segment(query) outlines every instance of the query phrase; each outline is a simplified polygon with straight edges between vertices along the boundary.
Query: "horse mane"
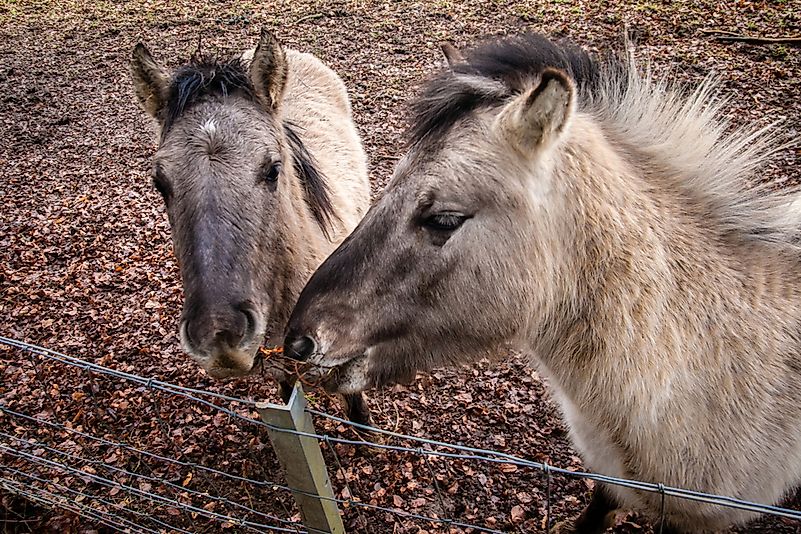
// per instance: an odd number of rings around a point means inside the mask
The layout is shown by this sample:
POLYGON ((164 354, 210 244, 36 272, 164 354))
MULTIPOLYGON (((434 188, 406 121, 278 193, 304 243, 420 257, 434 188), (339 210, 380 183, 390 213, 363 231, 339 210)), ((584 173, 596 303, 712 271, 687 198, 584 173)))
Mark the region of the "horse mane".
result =
POLYGON ((786 148, 773 125, 736 129, 724 118, 727 99, 718 98, 718 80, 710 76, 691 92, 675 84, 654 80, 649 71, 642 75, 632 57, 624 58, 612 55, 597 60, 570 42, 555 43, 540 34, 524 35, 491 41, 465 53, 465 61, 439 73, 431 79, 411 106, 410 143, 436 143, 457 122, 480 109, 500 106, 530 87, 546 67, 559 68, 572 77, 577 89, 577 110, 594 118, 617 145, 623 147, 630 163, 641 171, 645 178, 666 183, 688 202, 688 208, 707 221, 714 221, 721 236, 743 240, 798 245, 801 219, 801 199, 796 191, 778 190, 759 180, 757 173, 772 155, 786 148))
MULTIPOLYGON (((194 55, 187 64, 179 68, 173 76, 168 91, 168 100, 163 112, 162 137, 189 107, 209 96, 225 97, 233 95, 237 95, 250 101, 256 101, 255 90, 247 68, 247 63, 240 57, 222 61, 210 56, 194 55)), ((330 231, 333 221, 336 217, 325 177, 321 171, 314 157, 308 150, 298 132, 297 127, 288 121, 284 121, 284 131, 292 157, 294 169, 303 187, 306 202, 313 216, 326 237, 330 239, 330 231)))
POLYGON ((478 109, 499 105, 527 89, 546 67, 559 68, 572 77, 581 92, 591 92, 600 84, 600 67, 585 51, 568 42, 559 45, 538 34, 525 34, 521 36, 488 42, 467 52, 466 61, 456 64, 434 76, 425 87, 421 96, 411 104, 412 118, 409 134, 412 140, 438 140, 458 121, 478 109))
POLYGON ((325 178, 319 169, 317 162, 313 156, 306 147, 297 131, 298 127, 289 121, 284 121, 285 134, 289 144, 292 155, 294 168, 302 183, 307 203, 315 219, 326 237, 330 239, 330 231, 332 223, 336 216, 330 196, 330 192, 325 178))

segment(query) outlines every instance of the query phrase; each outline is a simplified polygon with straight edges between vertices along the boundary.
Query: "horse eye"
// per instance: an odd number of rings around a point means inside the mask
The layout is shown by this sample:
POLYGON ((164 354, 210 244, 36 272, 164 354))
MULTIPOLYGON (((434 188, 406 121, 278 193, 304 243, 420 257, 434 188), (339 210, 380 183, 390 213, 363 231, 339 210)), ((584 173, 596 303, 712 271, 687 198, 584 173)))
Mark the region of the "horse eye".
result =
POLYGON ((277 181, 281 171, 282 167, 280 160, 272 163, 263 170, 261 178, 266 182, 273 183, 277 181))
POLYGON ((467 219, 468 217, 463 214, 456 212, 442 212, 440 213, 435 213, 424 220, 423 225, 430 230, 451 233, 458 229, 467 219))

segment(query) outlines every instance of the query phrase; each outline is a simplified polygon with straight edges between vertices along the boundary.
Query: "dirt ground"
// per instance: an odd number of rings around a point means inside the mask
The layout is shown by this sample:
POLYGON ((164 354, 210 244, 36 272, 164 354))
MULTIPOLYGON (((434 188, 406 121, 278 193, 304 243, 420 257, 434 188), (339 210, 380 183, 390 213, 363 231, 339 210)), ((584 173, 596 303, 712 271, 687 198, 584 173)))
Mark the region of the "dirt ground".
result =
MULTIPOLYGON (((255 377, 224 385, 210 381, 181 353, 176 333, 181 304, 181 288, 162 201, 151 185, 149 161, 155 149, 153 129, 134 101, 126 64, 134 44, 141 39, 169 66, 176 67, 198 48, 224 55, 252 46, 262 25, 272 29, 286 45, 318 55, 344 78, 370 160, 373 189, 378 192, 390 176, 403 136, 405 103, 441 61, 437 43, 448 40, 462 47, 487 36, 531 30, 572 39, 594 52, 620 47, 626 29, 636 42, 636 55, 657 73, 696 83, 715 70, 722 78, 734 126, 781 121, 788 138, 798 138, 801 130, 801 52, 789 46, 728 44, 715 41, 710 29, 753 35, 797 35, 801 29, 801 5, 787 1, 762 2, 576 1, 307 1, 219 3, 151 0, 140 3, 0 0, 0 333, 140 375, 242 397, 276 400, 274 388, 255 377)), ((254 476, 281 477, 263 432, 167 397, 154 405, 147 391, 54 364, 38 364, 20 352, 0 348, 0 400, 8 406, 175 457, 254 476)), ((510 453, 576 470, 583 469, 541 381, 521 361, 513 358, 419 377, 415 384, 376 393, 370 399, 378 427, 510 453)), ((422 460, 414 455, 337 445, 342 469, 332 473, 338 497, 356 496, 362 501, 513 532, 541 532, 545 523, 545 477, 538 471, 464 461, 422 460)), ((48 511, 1 493, 3 532, 86 532, 109 531, 73 514, 48 511)), ((154 472, 184 485, 244 499, 256 508, 280 514, 292 505, 286 494, 227 485, 218 480, 198 481, 164 467, 154 472)), ((68 450, 133 470, 136 458, 120 458, 109 450, 0 416, 0 428, 30 439, 60 441, 68 450)), ((346 510, 346 526, 353 532, 448 532, 444 526, 386 513, 346 510)), ((590 485, 578 479, 552 478, 551 516, 558 520, 577 514, 588 500, 590 485)), ((236 527, 131 500, 124 503, 197 532, 238 531, 236 527)), ((763 177, 780 185, 801 183, 799 149, 785 149, 768 166, 763 177)), ((737 532, 788 533, 801 531, 792 520, 764 519, 737 532)), ((52 479, 114 501, 115 495, 76 476, 52 479)), ((645 519, 622 515, 614 532, 653 532, 645 519)), ((353 437, 351 430, 320 420, 317 429, 353 437)), ((321 397, 321 407, 337 414, 338 407, 321 397)), ((0 466, 17 465, 15 458, 0 455, 0 466)), ((801 498, 794 496, 786 504, 801 509, 801 498)))

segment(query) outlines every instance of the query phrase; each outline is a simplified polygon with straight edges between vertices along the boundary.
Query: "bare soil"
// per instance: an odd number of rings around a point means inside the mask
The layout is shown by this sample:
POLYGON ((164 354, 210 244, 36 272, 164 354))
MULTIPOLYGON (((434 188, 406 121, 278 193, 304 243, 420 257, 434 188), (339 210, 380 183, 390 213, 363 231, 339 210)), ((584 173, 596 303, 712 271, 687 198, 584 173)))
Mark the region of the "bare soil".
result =
MULTIPOLYGON (((548 1, 305 1, 221 3, 153 0, 142 2, 0 1, 0 333, 144 376, 254 399, 277 400, 274 386, 255 377, 224 385, 210 381, 181 352, 176 334, 181 304, 181 287, 162 201, 151 185, 149 161, 155 149, 153 129, 135 103, 126 67, 131 49, 141 39, 172 68, 198 48, 223 55, 253 46, 262 25, 272 29, 286 45, 318 55, 344 77, 368 154, 375 192, 387 182, 401 146, 406 102, 441 61, 437 43, 448 40, 462 47, 487 36, 532 30, 571 39, 596 52, 620 47, 626 29, 636 42, 636 54, 656 72, 696 84, 713 70, 722 76, 734 126, 781 120, 789 138, 798 138, 801 127, 801 53, 791 46, 717 43, 705 30, 722 30, 751 35, 798 35, 801 5, 791 2, 548 1)), ((176 398, 26 356, 23 352, 0 349, 0 401, 15 409, 162 454, 256 478, 282 480, 263 431, 176 398)), ((420 376, 414 385, 374 393, 371 402, 378 427, 514 454, 580 471, 582 462, 571 448, 558 413, 536 373, 511 356, 504 361, 420 376)), ((546 478, 538 471, 458 460, 423 460, 418 455, 336 445, 342 469, 331 469, 337 496, 513 532, 541 532, 545 525, 546 478)), ((156 464, 152 472, 187 488, 212 492, 289 519, 293 513, 288 495, 156 464)), ((2 532, 92 532, 109 530, 72 514, 47 510, 0 492, 2 532)), ((146 460, 1 415, 0 430, 141 473, 146 460)), ((195 532, 240 531, 237 527, 129 498, 76 476, 49 474, 49 479, 140 511, 195 532)), ((464 530, 387 513, 347 509, 346 526, 353 532, 460 532, 464 530)), ((556 476, 551 481, 551 514, 557 521, 577 514, 588 501, 590 483, 556 476)), ((801 183, 798 148, 779 152, 763 177, 779 186, 801 183)), ((737 532, 801 533, 798 523, 766 518, 737 532)), ((613 532, 650 533, 646 519, 622 515, 613 532)), ((317 430, 354 437, 351 430, 320 419, 317 430)), ((320 396, 312 398, 324 409, 336 414, 339 406, 320 396)), ((185 503, 196 498, 153 487, 185 503)), ((0 466, 24 465, 4 454, 0 466)), ((784 504, 801 509, 797 494, 784 504)), ((326 451, 330 468, 337 461, 326 451)))

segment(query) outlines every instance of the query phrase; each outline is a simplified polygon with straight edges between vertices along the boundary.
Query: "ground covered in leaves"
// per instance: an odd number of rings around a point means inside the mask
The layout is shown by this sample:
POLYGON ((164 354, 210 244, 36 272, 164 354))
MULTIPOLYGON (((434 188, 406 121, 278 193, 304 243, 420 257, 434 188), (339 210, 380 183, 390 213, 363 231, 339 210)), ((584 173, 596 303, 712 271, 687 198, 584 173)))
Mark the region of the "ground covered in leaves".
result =
MULTIPOLYGON (((797 35, 801 10, 790 2, 549 1, 421 2, 316 1, 217 3, 154 0, 140 3, 0 0, 0 335, 35 343, 125 372, 248 399, 276 400, 274 387, 256 377, 223 386, 208 380, 180 351, 176 334, 182 296, 165 211, 151 184, 149 160, 155 150, 152 128, 134 102, 126 65, 133 45, 141 39, 169 66, 175 67, 197 49, 224 54, 252 46, 262 25, 272 29, 286 45, 317 54, 345 79, 371 164, 371 176, 376 192, 386 183, 401 145, 405 103, 426 76, 441 64, 437 44, 447 39, 462 47, 486 36, 532 30, 572 39, 595 52, 620 47, 625 30, 635 39, 637 55, 656 71, 694 84, 714 70, 721 75, 735 126, 781 120, 789 137, 798 138, 801 127, 801 61, 798 48, 719 43, 712 30, 755 35, 797 35)), ((118 378, 106 377, 8 347, 0 349, 0 404, 58 427, 7 414, 0 416, 0 477, 68 497, 73 505, 109 511, 158 531, 248 531, 237 519, 269 524, 268 515, 297 520, 290 496, 279 488, 283 478, 263 428, 191 400, 118 378), (276 482, 256 485, 196 467, 205 465, 242 478, 276 482), (29 463, 26 454, 71 468, 29 463), (13 470, 38 476, 38 482, 13 470)), ((541 381, 520 360, 513 359, 422 376, 414 384, 376 393, 371 400, 377 426, 399 432, 509 453, 575 470, 583 469, 541 381)), ((539 532, 546 526, 547 479, 540 471, 511 465, 442 458, 346 444, 325 444, 326 456, 338 498, 510 532, 539 532)), ((0 486, 0 522, 5 532, 107 532, 110 528, 65 511, 49 511, 0 486)), ((346 526, 353 532, 458 532, 470 529, 349 505, 345 513, 346 526)), ((591 483, 555 475, 550 481, 551 517, 559 520, 578 513, 588 499, 591 483)), ((798 150, 788 149, 777 154, 763 177, 780 184, 800 182, 798 150)), ((798 524, 768 518, 739 532, 798 533, 798 524)), ((644 518, 621 517, 614 532, 652 532, 644 518)), ((317 430, 359 440, 351 428, 318 418, 317 430)), ((251 406, 216 401, 243 417, 256 417, 251 406)), ((337 413, 337 405, 314 395, 311 400, 327 412, 337 413)), ((385 443, 420 447, 417 443, 387 438, 385 443)), ((801 508, 798 497, 786 504, 801 508)))

